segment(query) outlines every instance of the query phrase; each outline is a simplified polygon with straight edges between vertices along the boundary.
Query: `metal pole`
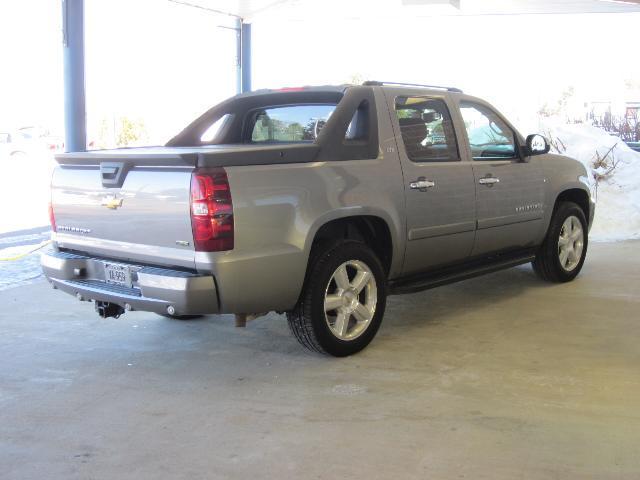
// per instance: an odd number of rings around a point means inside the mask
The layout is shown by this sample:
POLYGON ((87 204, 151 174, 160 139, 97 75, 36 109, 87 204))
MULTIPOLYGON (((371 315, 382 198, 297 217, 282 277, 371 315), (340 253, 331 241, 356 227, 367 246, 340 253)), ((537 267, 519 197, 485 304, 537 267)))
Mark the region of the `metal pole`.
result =
POLYGON ((236 18, 236 27, 235 31, 236 35, 236 91, 238 94, 242 92, 242 33, 243 23, 241 18, 236 18))
POLYGON ((62 0, 63 26, 63 54, 64 76, 64 106, 65 128, 65 151, 86 151, 86 115, 85 92, 84 49, 84 0, 62 0))
POLYGON ((241 28, 241 61, 242 83, 242 93, 251 91, 252 86, 251 64, 251 24, 247 23, 242 23, 241 28))

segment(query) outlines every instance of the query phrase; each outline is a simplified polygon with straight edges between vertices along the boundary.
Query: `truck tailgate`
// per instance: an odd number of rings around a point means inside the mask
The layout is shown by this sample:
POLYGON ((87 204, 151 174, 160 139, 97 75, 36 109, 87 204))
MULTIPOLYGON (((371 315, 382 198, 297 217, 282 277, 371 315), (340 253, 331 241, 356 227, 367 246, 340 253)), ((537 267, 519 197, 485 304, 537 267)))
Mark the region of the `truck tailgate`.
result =
POLYGON ((115 153, 103 152, 58 155, 57 160, 60 165, 55 169, 52 180, 52 204, 57 230, 55 239, 59 247, 94 255, 134 262, 194 268, 194 252, 190 210, 190 190, 191 174, 196 162, 196 156, 153 152, 141 149, 133 151, 122 150, 115 153))

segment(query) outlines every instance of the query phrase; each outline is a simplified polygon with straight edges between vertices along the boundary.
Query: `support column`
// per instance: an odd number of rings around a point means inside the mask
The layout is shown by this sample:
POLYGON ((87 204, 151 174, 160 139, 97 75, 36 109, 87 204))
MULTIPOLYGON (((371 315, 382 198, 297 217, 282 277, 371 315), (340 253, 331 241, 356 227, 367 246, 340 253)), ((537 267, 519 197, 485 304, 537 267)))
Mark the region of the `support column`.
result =
POLYGON ((242 30, 243 24, 242 19, 238 17, 236 20, 236 26, 235 30, 236 36, 236 93, 242 93, 242 30))
POLYGON ((63 54, 64 76, 65 151, 86 151, 86 111, 85 88, 84 45, 84 0, 62 0, 63 26, 63 54))
POLYGON ((252 87, 251 62, 251 24, 247 23, 241 23, 241 63, 242 85, 242 93, 250 91, 252 87))

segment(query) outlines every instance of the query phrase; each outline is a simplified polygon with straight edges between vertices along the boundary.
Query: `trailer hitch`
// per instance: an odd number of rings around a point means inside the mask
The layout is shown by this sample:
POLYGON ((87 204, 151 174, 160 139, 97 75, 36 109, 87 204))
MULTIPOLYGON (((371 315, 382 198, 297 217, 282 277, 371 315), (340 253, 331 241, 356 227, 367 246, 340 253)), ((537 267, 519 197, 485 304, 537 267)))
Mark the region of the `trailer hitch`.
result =
POLYGON ((112 317, 118 319, 124 312, 125 314, 125 309, 119 305, 113 303, 100 301, 95 300, 95 309, 99 316, 103 318, 107 318, 112 317))

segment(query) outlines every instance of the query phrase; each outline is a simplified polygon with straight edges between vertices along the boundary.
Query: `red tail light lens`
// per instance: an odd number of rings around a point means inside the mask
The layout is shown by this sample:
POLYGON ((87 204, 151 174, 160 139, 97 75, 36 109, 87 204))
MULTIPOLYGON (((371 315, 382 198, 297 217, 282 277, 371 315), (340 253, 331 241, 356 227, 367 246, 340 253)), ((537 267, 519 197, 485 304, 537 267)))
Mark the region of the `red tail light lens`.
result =
POLYGON ((234 227, 232 199, 227 175, 223 167, 213 169, 196 169, 192 175, 191 184, 191 218, 195 250, 208 252, 232 250, 234 246, 234 227))
POLYGON ((48 206, 48 210, 49 218, 51 226, 53 232, 56 232, 56 224, 55 217, 53 209, 51 202, 49 202, 48 206))

